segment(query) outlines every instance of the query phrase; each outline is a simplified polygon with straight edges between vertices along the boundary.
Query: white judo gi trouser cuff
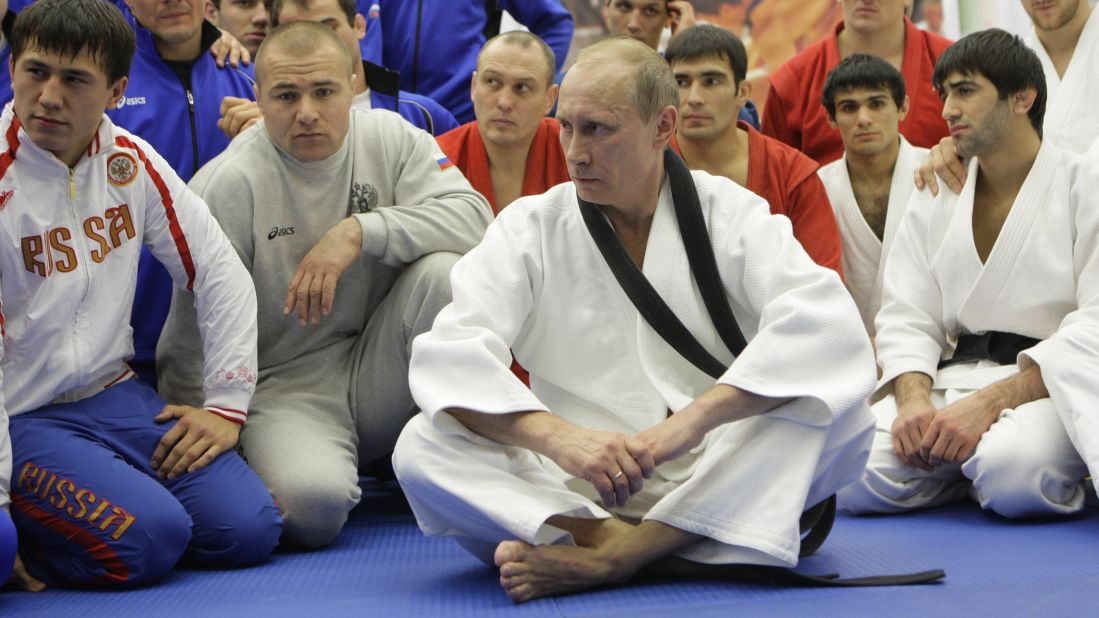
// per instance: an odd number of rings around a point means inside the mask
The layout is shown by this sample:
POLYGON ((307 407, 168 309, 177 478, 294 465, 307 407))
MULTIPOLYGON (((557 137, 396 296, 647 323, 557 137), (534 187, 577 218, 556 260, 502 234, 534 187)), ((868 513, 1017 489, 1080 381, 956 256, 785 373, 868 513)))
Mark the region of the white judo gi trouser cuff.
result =
POLYGON ((431 419, 421 413, 406 425, 394 452, 394 469, 422 529, 427 535, 459 537, 460 544, 491 565, 493 548, 503 540, 518 539, 534 544, 573 543, 571 535, 545 522, 555 515, 583 518, 621 517, 628 520, 654 520, 707 538, 676 555, 700 563, 791 566, 797 563, 800 538, 798 523, 802 510, 824 499, 859 476, 864 466, 873 429, 867 408, 847 413, 831 426, 813 427, 766 415, 721 427, 711 432, 701 448, 679 460, 662 465, 644 487, 621 508, 605 509, 590 484, 570 476, 552 462, 528 450, 506 446, 471 432, 448 414, 440 413, 431 419))

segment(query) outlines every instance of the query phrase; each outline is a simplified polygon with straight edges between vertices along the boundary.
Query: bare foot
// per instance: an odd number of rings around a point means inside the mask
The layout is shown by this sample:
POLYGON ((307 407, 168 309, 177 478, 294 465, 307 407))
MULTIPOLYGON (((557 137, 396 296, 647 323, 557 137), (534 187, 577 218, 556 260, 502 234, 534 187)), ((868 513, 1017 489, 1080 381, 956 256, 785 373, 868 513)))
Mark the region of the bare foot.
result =
POLYGON ((632 574, 621 562, 608 553, 595 548, 559 545, 532 546, 522 541, 504 541, 498 545, 494 555, 495 563, 499 568, 501 585, 512 600, 518 603, 538 598, 583 590, 606 584, 624 581, 632 574))

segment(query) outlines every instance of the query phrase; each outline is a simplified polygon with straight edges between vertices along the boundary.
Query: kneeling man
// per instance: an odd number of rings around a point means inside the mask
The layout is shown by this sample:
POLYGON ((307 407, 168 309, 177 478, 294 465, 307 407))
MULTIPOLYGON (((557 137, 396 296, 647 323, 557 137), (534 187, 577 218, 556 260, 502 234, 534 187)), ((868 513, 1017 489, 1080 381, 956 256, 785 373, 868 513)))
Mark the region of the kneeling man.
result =
MULTIPOLYGON (((284 540, 316 548, 332 542, 360 497, 359 467, 389 456, 403 426, 416 410, 408 389, 407 370, 413 336, 428 330, 438 311, 450 301, 449 272, 458 255, 478 243, 491 216, 488 205, 441 153, 434 139, 387 110, 352 110, 352 60, 338 37, 324 24, 300 20, 276 28, 261 46, 256 68, 256 94, 264 119, 258 128, 245 132, 193 179, 192 186, 206 201, 253 277, 259 301, 259 376, 249 426, 241 436, 243 453, 277 499, 285 520, 284 540)), ((177 289, 158 359, 162 391, 187 402, 201 391, 201 351, 193 335, 196 320, 188 294, 177 289)))
POLYGON ((20 13, 12 32, 14 102, 0 116, 5 151, 0 157, 0 292, 0 354, 3 360, 3 405, 9 414, 12 452, 11 510, 28 572, 49 584, 122 586, 146 583, 163 576, 182 555, 201 565, 241 566, 268 558, 282 526, 269 492, 233 450, 246 417, 256 374, 255 294, 246 271, 206 207, 145 141, 114 125, 104 113, 122 98, 135 45, 134 33, 116 7, 99 0, 41 0, 20 13), (198 390, 188 405, 166 405, 152 389, 138 381, 126 362, 135 353, 129 324, 141 246, 147 246, 187 294, 200 325, 193 334, 199 351, 198 390))
POLYGON ((860 475, 873 430, 865 400, 873 385, 872 351, 855 307, 836 272, 815 265, 792 234, 789 218, 772 216, 765 201, 727 179, 688 170, 666 147, 677 129, 677 88, 669 66, 656 52, 631 38, 613 37, 587 48, 564 80, 557 115, 572 182, 556 186, 544 195, 519 199, 499 214, 481 243, 454 267, 454 300, 414 344, 410 384, 423 413, 412 420, 399 439, 393 464, 422 529, 430 535, 451 535, 476 555, 499 566, 502 586, 516 602, 625 580, 646 565, 709 569, 722 564, 794 565, 799 556, 799 515, 860 475), (684 359, 643 320, 622 290, 587 229, 582 207, 595 225, 605 217, 614 230, 607 232, 705 349, 728 369, 716 380, 684 359), (749 343, 737 357, 722 344, 693 283, 674 213, 674 203, 688 204, 696 198, 706 219, 725 296, 749 343), (532 376, 529 390, 509 370, 510 350, 532 376))
POLYGON ((878 360, 891 395, 874 406, 879 426, 864 479, 840 493, 840 505, 855 512, 893 512, 934 505, 971 495, 985 508, 1011 518, 1079 512, 1084 502, 1085 456, 1093 474, 1099 472, 1099 428, 1093 418, 1097 401, 1094 385, 1099 366, 1099 165, 1089 159, 1057 148, 1041 137, 1047 87, 1038 57, 1017 38, 997 29, 972 34, 946 49, 935 68, 934 81, 945 100, 944 115, 960 153, 970 158, 967 181, 960 194, 924 190, 912 196, 886 266, 882 309, 876 317, 878 360))

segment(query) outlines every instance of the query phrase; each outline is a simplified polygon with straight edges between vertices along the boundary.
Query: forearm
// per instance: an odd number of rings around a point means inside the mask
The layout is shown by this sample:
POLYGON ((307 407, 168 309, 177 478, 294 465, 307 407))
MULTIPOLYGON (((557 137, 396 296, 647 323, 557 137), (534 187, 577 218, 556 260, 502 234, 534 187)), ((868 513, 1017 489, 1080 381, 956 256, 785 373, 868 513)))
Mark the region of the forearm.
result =
POLYGON ((696 398, 691 405, 681 411, 677 415, 683 415, 683 420, 689 421, 696 431, 701 436, 722 425, 763 414, 790 401, 790 398, 777 398, 760 395, 727 384, 717 384, 696 398))
POLYGON ((931 377, 923 373, 917 372, 906 372, 893 380, 892 386, 897 408, 901 410, 914 404, 930 403, 930 394, 932 383, 931 377))
POLYGON ((527 449, 548 456, 553 438, 576 428, 576 426, 546 411, 532 411, 500 414, 484 413, 455 408, 445 410, 466 427, 473 432, 506 445, 527 449))
POLYGON ((1043 380, 1040 366, 1034 365, 1015 375, 982 388, 974 394, 984 399, 998 412, 1007 409, 1014 409, 1026 403, 1049 397, 1049 393, 1043 380))

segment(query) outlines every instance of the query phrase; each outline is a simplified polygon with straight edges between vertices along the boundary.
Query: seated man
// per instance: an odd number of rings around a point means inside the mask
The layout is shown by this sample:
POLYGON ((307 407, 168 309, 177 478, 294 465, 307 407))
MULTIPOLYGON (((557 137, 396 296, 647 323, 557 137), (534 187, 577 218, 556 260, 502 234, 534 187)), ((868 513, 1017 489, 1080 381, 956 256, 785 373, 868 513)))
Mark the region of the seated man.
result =
MULTIPOLYGON (((669 29, 671 37, 688 30, 696 25, 693 6, 689 0, 605 0, 601 13, 608 33, 624 35, 641 41, 658 51, 665 28, 669 29)), ((746 99, 741 108, 737 117, 758 130, 760 124, 758 110, 752 101, 746 99)))
POLYGON ((483 242, 458 263, 453 274, 454 302, 441 312, 431 331, 416 339, 409 379, 421 413, 403 430, 394 455, 394 469, 425 533, 454 536, 475 555, 500 567, 502 586, 516 602, 625 580, 647 564, 705 570, 724 564, 793 565, 799 555, 799 515, 860 475, 873 424, 865 401, 873 382, 872 352, 856 310, 836 274, 814 264, 791 234, 788 219, 770 216, 765 201, 726 179, 689 171, 666 149, 677 124, 677 90, 668 64, 648 46, 624 37, 611 37, 586 48, 563 82, 557 116, 573 182, 513 203, 491 224, 483 242), (711 355, 730 368, 717 381, 684 359, 638 316, 585 228, 581 207, 614 226, 608 232, 711 355), (728 300, 749 342, 737 358, 722 344, 699 299, 675 221, 673 201, 699 199, 728 300), (529 390, 509 371, 510 349, 532 376, 529 390))
POLYGON ((840 158, 845 150, 840 136, 829 124, 819 99, 828 73, 843 59, 855 53, 865 53, 881 57, 902 72, 910 102, 910 112, 900 126, 900 133, 916 146, 931 147, 947 134, 941 115, 941 102, 931 85, 930 78, 937 59, 951 41, 918 28, 904 14, 909 0, 881 0, 871 3, 864 0, 842 0, 844 20, 836 26, 834 35, 809 46, 770 74, 771 85, 763 111, 762 132, 798 149, 823 165, 840 158))
POLYGON ((49 584, 127 586, 154 581, 164 575, 182 555, 198 565, 240 566, 266 560, 277 541, 282 524, 268 490, 233 450, 245 419, 256 378, 255 297, 248 275, 204 203, 194 195, 149 144, 115 125, 103 114, 123 97, 135 36, 116 7, 101 0, 40 0, 19 15, 12 36, 14 103, 5 108, 0 123, 8 148, 0 159, 0 199, 3 203, 2 310, 3 401, 9 415, 13 454, 12 511, 28 572, 49 584), (165 404, 152 389, 136 380, 125 362, 134 352, 127 325, 134 297, 134 276, 142 244, 167 267, 177 285, 192 291, 199 323, 195 346, 203 346, 203 392, 191 406, 165 404))
POLYGON ((716 26, 701 25, 682 32, 672 39, 665 53, 679 88, 680 101, 678 129, 671 146, 681 154, 689 167, 726 177, 768 201, 772 214, 786 215, 791 221, 794 235, 815 262, 842 274, 840 234, 825 189, 816 174, 819 165, 794 148, 759 133, 746 122, 736 120, 750 93, 750 82, 746 81, 747 53, 741 41, 729 32, 716 26))
POLYGON ((490 39, 481 50, 471 84, 471 95, 477 120, 450 131, 437 139, 442 150, 488 201, 495 214, 520 197, 541 194, 551 187, 569 179, 564 153, 561 148, 558 121, 544 116, 553 106, 559 89, 554 80, 554 58, 552 50, 539 37, 524 31, 512 31, 490 39))
MULTIPOLYGON (((484 200, 447 161, 432 138, 388 111, 351 109, 353 64, 344 43, 325 25, 303 20, 275 28, 263 44, 256 66, 256 94, 265 122, 235 139, 228 150, 201 170, 191 185, 204 198, 252 275, 259 301, 259 376, 247 430, 242 435, 242 452, 278 500, 285 522, 284 541, 315 548, 332 542, 360 497, 359 468, 389 455, 400 431, 415 410, 406 379, 413 336, 429 329, 437 312, 450 301, 449 272, 455 259, 479 241, 492 214, 484 200)), ((162 392, 187 402, 200 398, 202 357, 191 296, 177 288, 158 359, 162 392)))
POLYGON ((377 0, 378 27, 382 45, 382 64, 399 70, 401 87, 405 90, 431 97, 449 110, 460 123, 472 122, 475 118, 469 95, 469 79, 476 67, 476 58, 486 39, 485 31, 491 30, 490 22, 499 19, 499 11, 507 11, 514 19, 548 44, 554 50, 558 71, 563 67, 573 36, 573 17, 561 0, 444 0, 377 0))
MULTIPOLYGON (((1023 0, 1022 5, 1033 22, 1034 32, 1025 41, 1037 54, 1044 70, 1048 99, 1043 125, 1044 139, 1062 149, 1078 153, 1085 153, 1094 142, 1099 142, 1099 115, 1092 112, 1099 91, 1099 12, 1087 2, 1075 0, 1023 0)), ((966 165, 958 157, 951 138, 947 137, 935 146, 916 177, 916 184, 920 189, 927 183, 935 195, 938 190, 937 172, 951 191, 959 192, 966 177, 966 165)))
MULTIPOLYGON (((362 59, 360 41, 365 33, 365 20, 357 11, 355 0, 274 0, 271 7, 273 25, 306 20, 324 24, 334 31, 347 48, 355 66, 353 107, 364 109, 384 109, 396 112, 411 123, 433 135, 439 135, 459 126, 451 113, 429 97, 399 90, 399 76, 394 72, 362 59)), ((219 123, 226 135, 235 136, 261 118, 261 111, 254 101, 246 99, 229 99, 222 107, 223 118, 219 123)))
POLYGON ((248 51, 253 59, 270 28, 270 19, 266 0, 205 0, 205 13, 207 20, 237 39, 248 51))
POLYGON ((844 157, 821 168, 818 173, 828 194, 842 238, 845 282, 859 309, 868 332, 874 337, 874 319, 880 307, 886 260, 913 186, 910 180, 913 172, 927 153, 926 149, 913 147, 899 132, 899 124, 910 110, 902 74, 882 58, 866 54, 856 54, 845 59, 829 73, 822 92, 822 104, 828 115, 830 125, 838 130, 845 146, 844 157))
POLYGON ((1099 372, 1099 318, 1095 289, 1099 275, 1099 166, 1093 160, 1059 149, 1041 138, 1047 90, 1039 59, 1019 38, 995 28, 969 35, 947 49, 935 67, 934 84, 944 96, 944 114, 961 155, 970 157, 969 178, 960 195, 922 191, 912 196, 887 263, 882 306, 876 321, 881 383, 893 392, 874 406, 878 426, 865 477, 839 494, 840 506, 855 512, 894 512, 935 505, 971 495, 985 508, 1010 518, 1075 513, 1084 507, 1084 476, 1099 473, 1099 452, 1093 416, 1096 402, 1095 377, 1099 372))

